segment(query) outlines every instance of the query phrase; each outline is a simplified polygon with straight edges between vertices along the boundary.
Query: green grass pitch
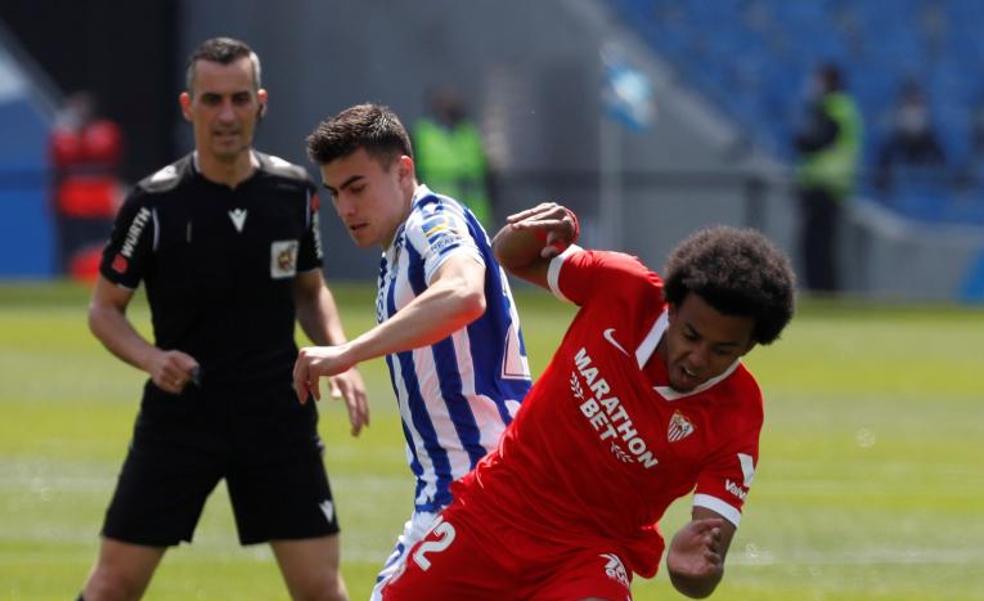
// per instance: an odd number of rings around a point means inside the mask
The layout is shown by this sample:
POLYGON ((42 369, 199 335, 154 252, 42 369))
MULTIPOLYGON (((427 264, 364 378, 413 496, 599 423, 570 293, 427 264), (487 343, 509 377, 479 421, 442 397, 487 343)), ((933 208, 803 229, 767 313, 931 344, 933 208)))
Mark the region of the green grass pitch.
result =
MULTIPOLYGON (((914 307, 807 302, 782 339, 773 346, 756 349, 747 359, 767 395, 767 413, 759 468, 744 519, 729 556, 725 581, 713 598, 721 600, 894 600, 984 600, 984 311, 937 306, 914 307)), ((64 601, 74 599, 96 554, 98 529, 129 439, 143 375, 112 358, 88 333, 85 323, 86 290, 70 285, 0 284, 0 601, 64 601)), ((359 439, 349 437, 343 407, 323 401, 321 429, 328 449, 326 458, 343 527, 343 568, 353 599, 366 599, 375 575, 411 508, 411 489, 394 402, 382 361, 362 365, 371 398, 372 425, 359 439)), ((151 600, 288 599, 267 547, 239 548, 223 485, 209 501, 193 545, 169 551, 146 596, 151 600)), ((523 289, 517 299, 534 372, 542 371, 572 312, 543 292, 523 289)), ((364 286, 339 286, 336 291, 350 335, 372 325, 373 290, 364 286)), ((662 573, 651 581, 634 582, 636 600, 679 599, 662 573)), ((664 521, 664 532, 671 534, 687 514, 688 502, 676 503, 664 521)), ((130 312, 141 330, 149 332, 147 307, 137 301, 130 312)))

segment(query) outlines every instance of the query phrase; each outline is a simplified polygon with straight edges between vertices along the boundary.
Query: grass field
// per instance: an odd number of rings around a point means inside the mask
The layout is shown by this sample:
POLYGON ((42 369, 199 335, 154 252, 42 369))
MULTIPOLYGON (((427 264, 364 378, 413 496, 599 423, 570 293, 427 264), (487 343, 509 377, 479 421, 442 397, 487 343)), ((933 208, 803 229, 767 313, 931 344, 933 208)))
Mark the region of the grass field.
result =
MULTIPOLYGON (((984 311, 950 308, 807 303, 776 346, 757 349, 748 359, 767 395, 767 416, 758 471, 742 527, 732 548, 725 581, 713 598, 721 600, 892 600, 984 600, 984 311)), ((85 325, 86 290, 67 285, 6 285, 0 285, 0 601, 65 601, 75 598, 96 553, 98 529, 127 445, 143 376, 110 356, 89 334, 85 325)), ((358 440, 349 437, 343 408, 323 404, 321 429, 328 448, 327 462, 343 527, 343 569, 354 600, 367 598, 371 582, 410 509, 411 480, 405 464, 398 419, 382 361, 362 366, 371 397, 373 425, 358 440)), ((193 544, 170 551, 145 598, 158 601, 287 599, 267 547, 240 548, 223 486, 210 500, 193 544)), ((534 371, 541 371, 565 328, 571 312, 541 292, 523 290, 518 300, 534 371)), ((341 286, 336 291, 350 335, 371 326, 372 291, 368 287, 341 286)), ((679 599, 662 573, 652 581, 635 581, 636 600, 679 599)), ((663 522, 669 533, 685 518, 688 503, 679 502, 663 522)), ((142 331, 149 331, 146 306, 137 302, 131 315, 142 331)))

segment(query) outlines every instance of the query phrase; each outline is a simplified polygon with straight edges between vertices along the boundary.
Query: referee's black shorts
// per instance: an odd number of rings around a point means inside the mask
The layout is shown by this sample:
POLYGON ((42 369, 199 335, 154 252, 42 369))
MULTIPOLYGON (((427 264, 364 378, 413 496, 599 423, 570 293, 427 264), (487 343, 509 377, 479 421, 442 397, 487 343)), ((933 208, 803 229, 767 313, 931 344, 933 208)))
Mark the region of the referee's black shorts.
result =
POLYGON ((130 447, 103 525, 102 535, 125 542, 151 546, 170 546, 191 540, 205 502, 220 479, 225 478, 234 512, 240 541, 243 545, 286 539, 314 538, 339 532, 329 481, 322 460, 323 446, 317 432, 317 413, 313 402, 301 406, 289 384, 241 388, 227 387, 220 394, 190 386, 180 395, 167 394, 148 381, 130 447))

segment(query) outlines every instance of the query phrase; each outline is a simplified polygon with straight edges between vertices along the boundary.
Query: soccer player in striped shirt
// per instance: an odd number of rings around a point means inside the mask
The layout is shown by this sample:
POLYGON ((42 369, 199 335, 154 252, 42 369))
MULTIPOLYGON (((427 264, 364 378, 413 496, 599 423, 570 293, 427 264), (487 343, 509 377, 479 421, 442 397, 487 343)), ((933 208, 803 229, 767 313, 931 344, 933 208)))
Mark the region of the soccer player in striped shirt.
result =
POLYGON ((343 345, 302 348, 295 366, 293 382, 303 403, 311 395, 319 399, 318 378, 344 372, 363 360, 385 355, 402 419, 410 467, 416 478, 414 511, 378 579, 374 599, 387 578, 400 569, 407 550, 429 530, 437 513, 452 501, 450 484, 471 470, 495 445, 517 410, 531 383, 517 312, 505 274, 494 257, 486 233, 473 214, 453 199, 436 193, 416 181, 412 150, 407 132, 395 114, 383 105, 356 105, 321 123, 307 139, 309 156, 319 165, 325 187, 330 191, 334 208, 359 247, 380 246, 383 250, 378 279, 377 326, 343 345))

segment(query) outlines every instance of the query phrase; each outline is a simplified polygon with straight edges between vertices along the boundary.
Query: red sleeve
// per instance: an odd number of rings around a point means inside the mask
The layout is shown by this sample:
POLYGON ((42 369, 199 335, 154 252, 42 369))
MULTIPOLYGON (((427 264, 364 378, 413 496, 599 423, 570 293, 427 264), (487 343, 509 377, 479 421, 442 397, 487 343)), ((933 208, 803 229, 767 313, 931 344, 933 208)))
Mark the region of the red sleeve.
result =
POLYGON ((737 422, 737 433, 730 443, 713 457, 699 476, 692 505, 712 510, 726 518, 737 527, 740 521, 741 513, 754 478, 756 467, 758 463, 759 437, 762 423, 761 404, 761 396, 756 387, 756 397, 746 413, 741 416, 732 416, 727 419, 737 422))
POLYGON ((650 289, 654 284, 661 287, 661 279, 635 257, 622 253, 610 251, 586 250, 573 244, 552 260, 549 266, 547 278, 550 289, 561 300, 583 306, 590 304, 593 299, 620 294, 629 295, 634 293, 636 287, 650 289))

